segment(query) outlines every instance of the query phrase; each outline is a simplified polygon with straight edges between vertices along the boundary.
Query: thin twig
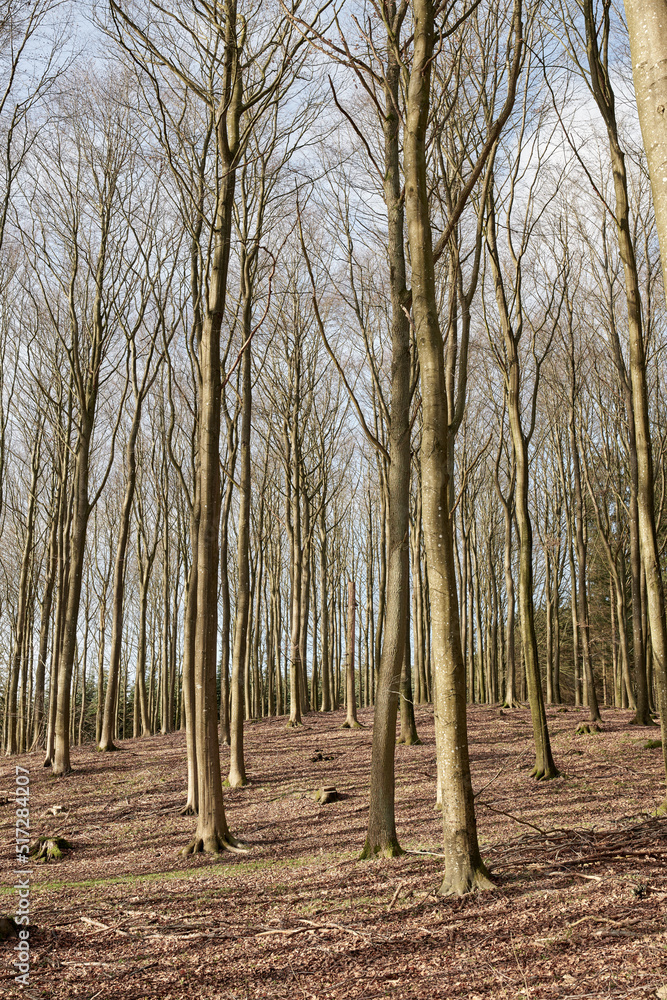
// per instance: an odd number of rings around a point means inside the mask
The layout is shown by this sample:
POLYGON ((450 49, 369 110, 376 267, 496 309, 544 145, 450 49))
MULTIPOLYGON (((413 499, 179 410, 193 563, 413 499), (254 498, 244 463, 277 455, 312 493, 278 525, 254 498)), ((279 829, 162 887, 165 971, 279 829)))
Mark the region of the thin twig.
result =
POLYGON ((520 818, 510 813, 492 806, 488 803, 480 800, 478 804, 486 807, 491 811, 505 816, 520 824, 527 826, 538 831, 542 836, 546 835, 543 829, 536 825, 520 818))
POLYGON ((398 885, 387 908, 387 913, 391 910, 393 906, 396 901, 403 884, 402 880, 398 885))

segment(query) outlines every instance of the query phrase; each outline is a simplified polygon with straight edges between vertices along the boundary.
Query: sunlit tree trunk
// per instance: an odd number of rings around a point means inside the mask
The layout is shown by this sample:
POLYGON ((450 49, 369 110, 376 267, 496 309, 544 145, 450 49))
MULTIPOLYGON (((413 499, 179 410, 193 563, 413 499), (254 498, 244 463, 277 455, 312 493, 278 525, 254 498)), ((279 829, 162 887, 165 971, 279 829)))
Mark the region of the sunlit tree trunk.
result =
MULTIPOLYGON (((648 614, 661 721, 663 761, 667 775, 667 633, 663 584, 656 528, 653 463, 649 414, 645 345, 642 326, 641 299, 631 226, 625 158, 619 142, 613 94, 606 63, 606 34, 603 40, 603 57, 600 53, 592 0, 584 0, 587 46, 593 93, 607 128, 614 181, 617 233, 624 272, 628 319, 630 368, 637 449, 639 530, 643 564, 646 577, 648 614)), ((664 0, 626 0, 625 6, 630 38, 634 80, 641 127, 648 159, 664 275, 667 276, 667 171, 667 126, 665 120, 667 101, 667 24, 664 0)), ((667 797, 662 806, 667 812, 667 797)))
MULTIPOLYGON (((250 447, 252 406, 252 360, 250 344, 246 345, 242 359, 241 414, 241 427, 239 443, 239 459, 240 465, 239 488, 238 541, 237 551, 238 573, 232 666, 230 735, 230 767, 228 780, 231 787, 238 787, 247 784, 244 759, 243 726, 246 704, 244 693, 244 676, 249 647, 248 625, 251 596, 249 558, 250 534, 251 463, 250 447)), ((242 253, 243 295, 243 342, 247 341, 250 335, 252 302, 247 272, 249 266, 245 253, 242 253)))
POLYGON ((429 112, 431 70, 434 48, 434 8, 430 0, 414 0, 414 54, 409 78, 405 139, 405 202, 412 269, 413 310, 420 365, 423 410, 422 459, 423 514, 431 606, 433 672, 438 768, 442 773, 445 870, 442 892, 459 894, 490 884, 479 851, 468 751, 466 711, 465 672, 461 646, 449 496, 448 427, 442 336, 438 320, 426 167, 426 132, 429 112))
POLYGON ((18 604, 16 617, 14 649, 10 666, 9 699, 9 730, 6 751, 9 756, 19 752, 19 733, 17 696, 21 663, 27 661, 26 622, 29 617, 28 601, 29 595, 30 572, 33 559, 33 541, 38 478, 40 466, 41 427, 37 432, 33 448, 31 465, 32 469, 28 498, 28 506, 18 592, 18 604))

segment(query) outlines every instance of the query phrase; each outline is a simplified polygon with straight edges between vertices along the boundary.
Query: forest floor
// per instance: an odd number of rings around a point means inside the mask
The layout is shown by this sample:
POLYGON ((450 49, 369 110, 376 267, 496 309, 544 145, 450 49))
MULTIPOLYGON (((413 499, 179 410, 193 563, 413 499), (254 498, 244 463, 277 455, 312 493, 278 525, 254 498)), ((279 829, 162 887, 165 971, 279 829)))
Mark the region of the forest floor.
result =
MULTIPOLYGON (((184 800, 185 746, 183 733, 122 742, 123 752, 102 756, 91 746, 72 750, 73 774, 58 780, 42 767, 42 754, 24 755, 17 763, 30 768, 31 836, 59 834, 74 848, 59 862, 30 867, 31 966, 29 987, 14 984, 14 938, 1 945, 0 996, 98 1000, 215 1000, 343 998, 520 998, 524 1000, 667 997, 667 819, 650 819, 664 792, 660 750, 645 747, 660 731, 629 726, 630 712, 606 710, 601 734, 575 736, 576 725, 589 717, 585 711, 548 709, 554 756, 563 776, 546 784, 532 781, 531 723, 528 709, 470 708, 470 748, 482 852, 497 885, 494 890, 459 899, 436 896, 443 872, 441 818, 435 810, 435 752, 432 714, 427 708, 416 711, 422 746, 397 746, 396 805, 399 840, 408 853, 392 861, 360 861, 367 817, 372 711, 360 710, 361 731, 342 730, 343 713, 305 716, 303 729, 287 730, 284 717, 245 724, 248 787, 225 791, 229 829, 251 848, 250 853, 190 857, 179 854, 192 835, 195 820, 178 814, 184 800), (335 784, 341 800, 321 806, 311 795, 322 784, 335 784), (51 806, 64 806, 65 815, 50 815, 51 806)), ((14 800, 0 795, 3 845, 0 913, 15 915, 14 800)), ((2 792, 12 797, 16 759, 2 763, 2 792)), ((225 774, 229 749, 222 748, 225 774)))

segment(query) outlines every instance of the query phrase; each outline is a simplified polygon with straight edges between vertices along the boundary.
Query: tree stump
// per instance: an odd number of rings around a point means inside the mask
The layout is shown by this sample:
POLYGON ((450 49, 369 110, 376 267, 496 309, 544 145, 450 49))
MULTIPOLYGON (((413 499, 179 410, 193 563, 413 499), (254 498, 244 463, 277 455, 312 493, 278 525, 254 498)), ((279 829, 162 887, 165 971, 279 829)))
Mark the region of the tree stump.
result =
POLYGON ((64 838, 56 836, 57 837, 40 837, 30 848, 29 852, 36 862, 49 863, 47 862, 61 860, 64 852, 72 849, 72 845, 64 838))
POLYGON ((12 937, 18 938, 18 928, 15 920, 11 917, 4 916, 0 918, 0 941, 5 941, 12 937))
POLYGON ((339 796, 336 787, 331 785, 329 786, 321 786, 317 793, 316 800, 322 805, 338 800, 339 796))

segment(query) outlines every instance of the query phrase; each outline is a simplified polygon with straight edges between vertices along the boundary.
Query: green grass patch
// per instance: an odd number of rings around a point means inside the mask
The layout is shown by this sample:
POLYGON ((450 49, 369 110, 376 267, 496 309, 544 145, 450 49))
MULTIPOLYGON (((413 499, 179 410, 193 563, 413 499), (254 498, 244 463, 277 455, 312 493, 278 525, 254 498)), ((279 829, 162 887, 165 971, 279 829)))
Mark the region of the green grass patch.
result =
MULTIPOLYGON (((212 878, 217 873, 227 878, 237 878, 249 872, 277 870, 308 866, 328 862, 333 858, 341 861, 341 856, 337 854, 274 860, 263 860, 235 861, 228 863, 221 861, 216 864, 187 869, 164 872, 150 872, 133 875, 123 875, 77 881, 62 880, 31 882, 31 893, 54 891, 62 889, 89 888, 139 883, 212 878)), ((10 895, 15 892, 14 887, 0 887, 0 897, 10 895)))

